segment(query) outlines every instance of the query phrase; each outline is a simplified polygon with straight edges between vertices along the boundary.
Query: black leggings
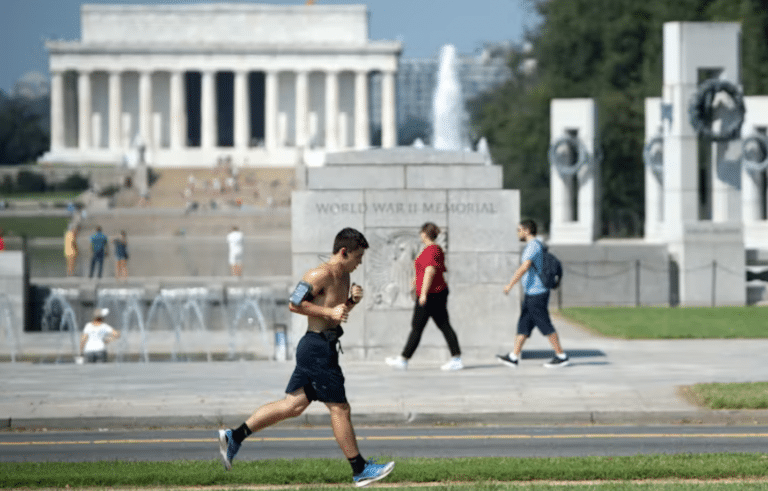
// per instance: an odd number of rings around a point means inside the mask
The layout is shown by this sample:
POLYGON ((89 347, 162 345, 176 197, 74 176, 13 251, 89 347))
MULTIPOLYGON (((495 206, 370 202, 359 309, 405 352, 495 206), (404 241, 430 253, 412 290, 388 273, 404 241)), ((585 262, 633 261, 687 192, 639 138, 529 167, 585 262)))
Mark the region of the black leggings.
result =
POLYGON ((450 324, 447 308, 447 304, 448 288, 438 293, 427 294, 427 303, 422 307, 416 300, 412 321, 412 328, 402 355, 405 359, 410 359, 418 346, 424 329, 430 317, 432 318, 437 326, 443 334, 448 344, 452 356, 459 356, 461 353, 457 337, 450 324))

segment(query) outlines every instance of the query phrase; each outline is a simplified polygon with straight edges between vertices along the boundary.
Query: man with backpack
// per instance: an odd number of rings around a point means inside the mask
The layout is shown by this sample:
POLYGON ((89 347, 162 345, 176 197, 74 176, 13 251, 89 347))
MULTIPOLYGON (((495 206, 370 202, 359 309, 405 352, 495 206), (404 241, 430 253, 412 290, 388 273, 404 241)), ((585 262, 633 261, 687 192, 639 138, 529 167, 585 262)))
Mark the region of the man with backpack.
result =
POLYGON ((513 350, 507 354, 496 356, 499 362, 515 369, 518 365, 523 345, 531 333, 534 327, 538 327, 542 334, 547 337, 555 352, 555 356, 543 366, 548 367, 561 367, 569 365, 570 361, 560 344, 559 339, 549 316, 548 307, 550 288, 557 288, 562 271, 558 261, 548 253, 546 246, 536 238, 537 226, 533 220, 522 220, 517 229, 519 240, 526 243, 521 258, 521 264, 504 290, 505 295, 509 293, 516 283, 521 282, 524 290, 524 296, 513 350))

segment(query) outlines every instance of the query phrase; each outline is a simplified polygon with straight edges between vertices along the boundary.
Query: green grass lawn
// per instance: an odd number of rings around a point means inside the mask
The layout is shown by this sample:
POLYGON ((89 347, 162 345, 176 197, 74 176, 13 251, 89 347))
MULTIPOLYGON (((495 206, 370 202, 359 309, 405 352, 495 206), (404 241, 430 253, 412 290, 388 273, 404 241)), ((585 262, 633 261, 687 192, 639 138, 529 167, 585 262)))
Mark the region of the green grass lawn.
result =
POLYGON ((15 193, 6 195, 6 201, 31 201, 35 200, 42 201, 74 201, 84 192, 80 191, 49 191, 51 192, 35 193, 15 193))
MULTIPOLYGON (((726 479, 765 479, 768 466, 768 454, 711 454, 683 455, 640 455, 627 457, 499 458, 408 458, 396 459, 396 469, 383 481, 390 485, 401 483, 411 489, 412 483, 445 483, 439 487, 432 485, 428 489, 520 489, 519 484, 530 484, 530 489, 638 489, 636 484, 627 482, 637 480, 671 480, 696 479, 708 481, 726 479), (567 487, 536 483, 534 481, 573 481, 567 487), (591 481, 618 481, 603 484, 591 481)), ((7 488, 148 487, 169 489, 195 486, 233 486, 300 485, 352 488, 350 468, 343 458, 327 459, 267 460, 248 462, 236 461, 232 471, 226 473, 218 461, 132 462, 120 461, 75 463, 0 463, 0 486, 7 488)), ((686 487, 688 483, 674 482, 670 484, 646 483, 642 489, 726 489, 722 487, 686 487)), ((728 489, 765 489, 768 484, 765 480, 756 484, 763 487, 728 487, 728 489)))
POLYGON ((63 242, 63 237, 69 222, 69 218, 61 216, 30 216, 28 217, 0 217, 0 228, 4 230, 4 236, 21 236, 25 235, 30 238, 37 237, 61 237, 63 242))
POLYGON ((561 309, 560 314, 565 318, 606 336, 625 339, 722 339, 745 338, 768 338, 768 309, 750 306, 746 307, 679 307, 675 308, 663 307, 573 307, 561 309))
POLYGON ((699 405, 713 409, 768 409, 768 382, 750 382, 746 383, 720 383, 698 384, 686 387, 684 391, 687 397, 699 405))
MULTIPOLYGON (((560 315, 602 335, 624 339, 701 339, 768 338, 768 310, 758 307, 680 307, 676 308, 662 307, 574 307, 562 309, 560 315)), ((696 404, 712 409, 768 409, 768 381, 747 383, 728 383, 696 384, 682 389, 686 397, 696 404)))

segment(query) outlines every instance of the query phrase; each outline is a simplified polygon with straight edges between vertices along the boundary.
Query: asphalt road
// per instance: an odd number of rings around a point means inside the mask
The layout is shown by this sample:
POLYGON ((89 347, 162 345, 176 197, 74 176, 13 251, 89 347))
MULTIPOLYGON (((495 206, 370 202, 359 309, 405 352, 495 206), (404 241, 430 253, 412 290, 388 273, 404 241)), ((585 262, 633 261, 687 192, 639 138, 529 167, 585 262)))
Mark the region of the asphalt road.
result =
MULTIPOLYGON (((768 426, 545 426, 397 427, 357 428, 360 451, 366 457, 384 456, 399 457, 496 457, 623 456, 641 454, 698 454, 722 452, 768 453, 768 426)), ((218 459, 218 443, 215 430, 196 430, 186 430, 5 432, 0 434, 0 462, 79 462, 116 460, 129 461, 205 460, 218 459)), ((249 461, 284 458, 342 457, 329 428, 278 428, 268 429, 249 438, 238 455, 238 460, 249 461)))

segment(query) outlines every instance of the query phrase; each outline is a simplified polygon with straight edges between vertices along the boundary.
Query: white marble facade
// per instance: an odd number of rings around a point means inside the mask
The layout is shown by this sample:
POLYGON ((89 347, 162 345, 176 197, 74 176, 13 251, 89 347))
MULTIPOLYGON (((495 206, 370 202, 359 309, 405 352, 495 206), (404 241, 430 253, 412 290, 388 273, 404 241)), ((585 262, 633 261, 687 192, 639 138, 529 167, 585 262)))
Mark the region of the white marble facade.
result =
POLYGON ((393 41, 368 40, 368 13, 365 5, 324 5, 205 4, 197 5, 83 5, 81 9, 82 39, 78 41, 48 41, 51 77, 51 149, 43 161, 120 164, 131 148, 141 142, 146 146, 147 162, 160 167, 212 166, 222 156, 228 156, 238 165, 281 166, 295 164, 304 149, 315 148, 326 150, 361 149, 371 146, 371 127, 381 128, 381 147, 388 148, 396 145, 395 77, 401 45, 393 41), (369 104, 373 96, 382 100, 382 120, 370 122, 369 104), (382 74, 381 94, 370 94, 369 76, 374 73, 382 74))

